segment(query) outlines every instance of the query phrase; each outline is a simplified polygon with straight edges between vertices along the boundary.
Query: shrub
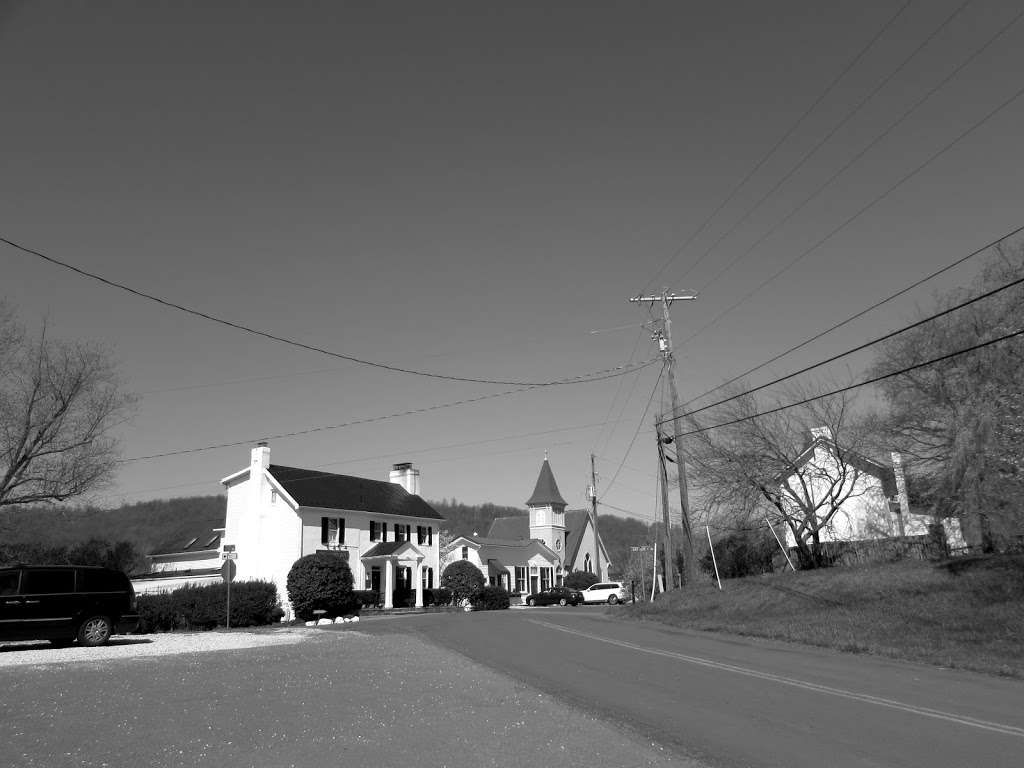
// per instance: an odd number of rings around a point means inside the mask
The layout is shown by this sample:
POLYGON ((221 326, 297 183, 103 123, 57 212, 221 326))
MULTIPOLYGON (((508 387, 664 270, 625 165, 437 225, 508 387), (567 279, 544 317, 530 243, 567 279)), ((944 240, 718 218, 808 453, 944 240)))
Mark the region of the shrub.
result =
POLYGON ((466 560, 457 560, 446 567, 442 573, 440 580, 442 587, 451 591, 453 601, 459 603, 469 599, 484 587, 484 577, 480 570, 470 562, 466 560))
POLYGON ((353 592, 353 597, 359 607, 377 607, 380 603, 380 593, 375 590, 357 590, 353 592))
MULTIPOLYGON (((226 597, 226 584, 219 583, 199 586, 185 586, 168 593, 144 594, 138 596, 138 610, 140 617, 139 634, 180 630, 208 630, 225 625, 226 597)), ((231 626, 244 627, 276 623, 284 613, 279 604, 276 586, 269 581, 246 581, 231 584, 231 626)))
MULTIPOLYGON (((714 554, 720 577, 724 579, 736 578, 773 572, 773 557, 776 543, 768 533, 743 532, 732 533, 716 542, 714 546, 714 554)), ((703 571, 713 576, 716 570, 710 550, 701 560, 700 565, 703 571)))
POLYGON ((392 604, 394 608, 406 608, 415 606, 415 592, 407 588, 395 588, 392 594, 392 604))
POLYGON ((452 603, 453 597, 451 590, 443 587, 426 591, 430 594, 430 602, 427 602, 426 593, 425 596, 425 603, 429 605, 431 604, 439 606, 447 606, 452 603))
POLYGON ((330 552, 321 551, 302 557, 294 563, 287 576, 287 592, 297 619, 307 621, 316 617, 315 610, 324 610, 329 617, 354 612, 358 605, 353 593, 353 578, 348 564, 339 556, 330 552))
POLYGON ((510 597, 508 592, 504 588, 497 586, 485 586, 470 597, 471 604, 475 610, 498 610, 510 608, 510 597))
POLYGON ((564 586, 576 590, 584 589, 600 581, 598 575, 587 571, 576 570, 568 574, 564 580, 564 586))

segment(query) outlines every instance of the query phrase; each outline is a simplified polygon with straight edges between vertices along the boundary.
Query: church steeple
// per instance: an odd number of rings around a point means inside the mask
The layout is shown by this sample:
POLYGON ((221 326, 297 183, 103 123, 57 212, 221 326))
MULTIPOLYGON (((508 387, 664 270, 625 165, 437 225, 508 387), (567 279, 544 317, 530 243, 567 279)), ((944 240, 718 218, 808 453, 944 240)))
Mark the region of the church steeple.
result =
POLYGON ((567 503, 560 493, 548 460, 545 456, 533 493, 526 503, 528 507, 549 505, 562 507, 563 511, 567 503))
MULTIPOLYGON (((560 561, 565 557, 564 549, 566 535, 565 526, 565 508, 567 503, 561 495, 546 455, 533 492, 526 504, 529 509, 530 537, 541 541, 558 555, 560 561)), ((556 582, 560 583, 561 563, 559 563, 556 582)))

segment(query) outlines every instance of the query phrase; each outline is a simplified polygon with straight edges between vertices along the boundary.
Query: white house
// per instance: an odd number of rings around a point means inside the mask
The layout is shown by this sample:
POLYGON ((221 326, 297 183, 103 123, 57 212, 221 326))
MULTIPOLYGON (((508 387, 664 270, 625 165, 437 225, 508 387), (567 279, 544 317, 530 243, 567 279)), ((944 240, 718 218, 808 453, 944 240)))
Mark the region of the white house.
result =
POLYGON ((389 482, 271 464, 269 447, 261 442, 252 452, 249 466, 222 479, 228 495, 223 544, 235 546, 238 580, 264 579, 276 583, 288 619, 292 616, 286 589, 287 574, 296 559, 323 550, 335 552, 349 563, 356 588, 380 591, 384 608, 393 607, 394 590, 407 590, 415 595, 415 606, 423 606, 423 590, 435 588, 439 575, 438 525, 444 519, 419 496, 419 471, 407 463, 393 465, 389 482))
POLYGON ((222 582, 221 536, 224 529, 202 526, 186 533, 180 533, 171 541, 149 553, 150 572, 131 577, 135 592, 141 594, 170 591, 184 586, 217 583, 222 582))
POLYGON ((584 510, 565 512, 567 504, 560 493, 549 463, 545 457, 532 494, 527 502, 528 515, 494 519, 487 536, 461 536, 452 542, 448 551, 448 560, 466 559, 482 570, 488 584, 501 586, 515 593, 526 594, 562 584, 566 574, 575 569, 594 571, 599 546, 601 554, 601 580, 607 580, 609 560, 603 544, 594 533, 589 514, 584 510))
MULTIPOLYGON (((928 526, 935 518, 911 511, 899 454, 892 453, 893 464, 888 465, 837 445, 829 428, 823 427, 811 430, 811 438, 807 447, 795 462, 793 472, 781 479, 782 487, 790 489, 782 493, 783 502, 795 507, 794 497, 808 500, 821 505, 818 509, 821 521, 831 510, 830 499, 841 502, 835 515, 820 528, 820 540, 826 542, 851 542, 907 536, 922 536, 928 534, 928 526)), ((950 546, 962 546, 962 539, 959 521, 955 519, 942 520, 950 546)), ((786 526, 787 546, 792 547, 797 544, 792 530, 786 526)), ((795 512, 794 517, 799 518, 803 513, 795 512)))

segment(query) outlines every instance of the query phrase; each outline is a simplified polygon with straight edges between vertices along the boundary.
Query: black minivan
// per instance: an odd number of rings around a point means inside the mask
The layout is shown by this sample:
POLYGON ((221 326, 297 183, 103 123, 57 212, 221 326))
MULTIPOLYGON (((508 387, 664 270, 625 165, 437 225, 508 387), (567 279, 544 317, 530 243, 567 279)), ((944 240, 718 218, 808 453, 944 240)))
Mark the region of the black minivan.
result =
POLYGON ((68 644, 75 640, 86 647, 106 644, 112 634, 126 634, 135 631, 139 622, 135 592, 128 577, 122 571, 90 566, 30 565, 0 567, 0 640, 47 639, 58 645, 68 644))

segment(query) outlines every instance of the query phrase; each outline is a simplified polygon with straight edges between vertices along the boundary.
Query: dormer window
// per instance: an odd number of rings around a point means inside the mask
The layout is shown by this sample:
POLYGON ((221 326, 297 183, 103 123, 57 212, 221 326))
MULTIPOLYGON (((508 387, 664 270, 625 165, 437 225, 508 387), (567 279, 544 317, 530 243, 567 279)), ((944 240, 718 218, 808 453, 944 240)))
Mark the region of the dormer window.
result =
POLYGON ((198 538, 199 537, 195 537, 188 541, 188 542, 184 547, 186 550, 192 546, 197 542, 198 538))

